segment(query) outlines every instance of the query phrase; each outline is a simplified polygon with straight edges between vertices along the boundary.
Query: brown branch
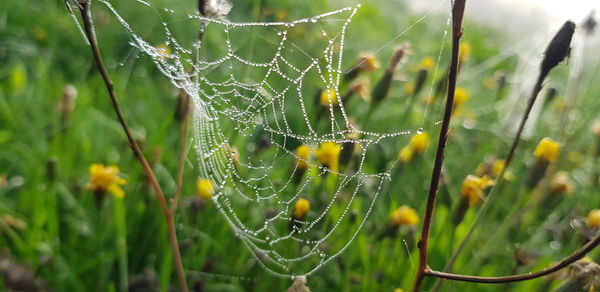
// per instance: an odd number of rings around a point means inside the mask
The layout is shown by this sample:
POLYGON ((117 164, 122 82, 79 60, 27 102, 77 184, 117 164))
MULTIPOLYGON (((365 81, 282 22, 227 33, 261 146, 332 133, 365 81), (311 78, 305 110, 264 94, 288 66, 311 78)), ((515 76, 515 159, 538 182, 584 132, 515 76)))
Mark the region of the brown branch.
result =
POLYGON ((458 60, 460 39, 462 36, 462 23, 466 0, 457 0, 453 2, 452 16, 453 26, 452 49, 452 58, 448 73, 448 89, 444 115, 439 137, 437 151, 433 169, 425 214, 418 246, 419 250, 419 264, 413 287, 413 292, 419 292, 423 280, 429 270, 427 263, 428 245, 429 235, 435 208, 435 204, 441 173, 444 156, 444 150, 447 142, 449 126, 452 114, 454 97, 455 92, 458 68, 458 60))
POLYGON ((154 173, 133 136, 120 107, 113 83, 105 66, 99 49, 90 8, 91 0, 78 0, 78 7, 80 11, 84 27, 85 33, 90 45, 95 63, 103 79, 112 103, 113 108, 126 135, 129 143, 137 159, 141 164, 145 174, 151 185, 155 193, 159 204, 166 218, 168 230, 168 238, 173 254, 177 274, 181 290, 185 292, 189 291, 185 277, 185 274, 177 241, 176 232, 173 218, 162 190, 154 173))
MULTIPOLYGON (((452 255, 444 268, 444 272, 449 272, 459 255, 464 249, 487 210, 496 196, 505 181, 504 175, 513 159, 517 148, 521 140, 522 133, 531 111, 543 86, 543 83, 550 71, 566 58, 568 54, 571 40, 575 27, 574 23, 567 21, 552 39, 545 52, 545 56, 540 66, 540 71, 537 80, 529 97, 528 102, 510 149, 505 159, 505 164, 500 174, 498 175, 496 183, 490 192, 487 199, 481 207, 469 229, 466 235, 461 241, 459 245, 452 255)), ((433 292, 437 291, 442 281, 438 281, 434 287, 433 292)))
POLYGON ((558 271, 583 258, 590 252, 600 244, 600 234, 597 234, 594 238, 583 246, 578 250, 558 263, 540 271, 522 274, 498 277, 484 277, 464 275, 429 270, 425 272, 426 276, 438 277, 439 278, 451 280, 482 283, 504 283, 524 281, 542 277, 558 271))

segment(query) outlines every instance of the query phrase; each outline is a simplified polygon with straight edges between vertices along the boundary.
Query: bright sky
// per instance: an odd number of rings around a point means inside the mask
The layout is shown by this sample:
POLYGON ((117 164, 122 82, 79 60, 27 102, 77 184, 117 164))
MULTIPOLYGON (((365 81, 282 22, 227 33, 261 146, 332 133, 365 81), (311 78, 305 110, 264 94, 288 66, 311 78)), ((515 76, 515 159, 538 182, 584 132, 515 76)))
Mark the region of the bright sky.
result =
MULTIPOLYGON (((572 20, 577 23, 581 23, 589 14, 594 9, 597 11, 596 16, 600 16, 600 0, 467 0, 466 16, 473 20, 492 25, 513 32, 526 34, 546 28, 550 31, 554 31, 567 20, 572 20)), ((439 1, 445 2, 436 10, 441 11, 449 8, 450 0, 408 0, 407 2, 418 10, 427 11, 441 3, 439 1)))

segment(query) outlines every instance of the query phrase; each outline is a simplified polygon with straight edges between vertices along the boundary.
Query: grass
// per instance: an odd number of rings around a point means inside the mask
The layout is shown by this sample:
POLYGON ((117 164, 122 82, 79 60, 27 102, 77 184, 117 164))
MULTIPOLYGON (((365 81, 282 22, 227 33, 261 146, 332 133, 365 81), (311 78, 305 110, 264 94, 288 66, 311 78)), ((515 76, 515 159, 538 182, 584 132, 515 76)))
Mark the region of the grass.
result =
MULTIPOLYGON (((0 189, 0 258, 11 258, 14 265, 22 265, 56 291, 117 291, 126 283, 146 277, 163 291, 176 285, 164 221, 151 191, 113 113, 102 82, 93 65, 88 47, 60 1, 40 1, 35 4, 20 1, 0 2, 0 126, 0 173, 7 177, 8 185, 0 189), (93 193, 87 190, 88 168, 92 163, 117 164, 127 181, 123 201, 108 196, 98 206, 93 193), (75 109, 63 125, 58 107, 65 85, 73 84, 78 90, 75 109)), ((565 65, 551 75, 547 87, 557 87, 560 96, 540 114, 534 129, 520 147, 510 170, 516 177, 502 188, 475 237, 455 265, 457 272, 480 275, 505 275, 515 271, 514 244, 542 255, 536 260, 517 269, 521 272, 542 268, 582 246, 586 213, 598 206, 598 187, 590 179, 597 170, 596 138, 588 129, 597 116, 599 84, 591 83, 578 97, 577 118, 571 122, 572 132, 564 132, 560 102, 564 101, 567 81, 572 84, 565 65), (509 236, 493 236, 517 201, 523 204, 547 191, 548 177, 560 169, 568 172, 573 179, 576 190, 572 196, 563 196, 552 208, 532 202, 533 210, 509 236), (552 164, 540 186, 529 193, 523 191, 538 140, 547 136, 563 142, 559 160, 552 164), (579 221, 584 228, 572 229, 579 221)), ((386 183, 366 225, 343 255, 307 279, 314 292, 333 288, 342 291, 391 291, 395 288, 410 289, 417 260, 417 251, 406 247, 417 236, 406 226, 394 237, 378 238, 393 210, 405 204, 423 213, 435 147, 430 147, 422 156, 394 170, 392 180, 386 183)), ((448 186, 442 190, 431 233, 429 264, 440 270, 473 220, 476 210, 469 210, 460 226, 453 226, 450 219, 459 200, 461 182, 489 155, 503 156, 512 138, 503 124, 504 101, 495 104, 496 90, 487 86, 498 70, 506 73, 514 85, 521 81, 515 54, 466 80, 459 77, 458 86, 469 89, 471 97, 454 121, 444 165, 448 186)), ((176 104, 174 89, 146 57, 137 55, 116 20, 100 4, 94 4, 99 41, 126 116, 168 196, 175 194, 180 131, 173 117, 176 104)), ((274 277, 257 265, 211 202, 196 210, 191 204, 199 174, 193 147, 187 159, 183 190, 184 198, 177 217, 178 235, 190 284, 208 291, 282 291, 291 284, 290 279, 274 277)), ((415 129, 422 125, 423 103, 418 100, 407 122, 401 122, 407 102, 404 84, 413 80, 422 57, 437 58, 445 27, 445 17, 432 15, 417 24, 397 41, 410 41, 413 53, 399 69, 390 94, 374 114, 367 130, 385 132, 415 129)), ((366 2, 349 28, 345 48, 344 68, 348 68, 359 53, 378 49, 421 16, 404 12, 403 5, 391 1, 388 6, 366 2)), ((337 5, 323 1, 255 1, 237 5, 231 19, 273 19, 277 16, 264 11, 286 12, 285 20, 317 14, 337 5)), ((464 77, 505 48, 507 37, 488 28, 466 22, 464 40, 474 48, 461 73, 464 77)), ((401 135, 368 152, 364 171, 372 173, 391 164, 411 136, 401 135)), ((359 221, 343 220, 338 236, 326 242, 335 250, 347 242, 343 232, 354 230, 366 210, 376 185, 367 185, 351 206, 359 221)), ((152 33, 160 25, 141 11, 128 8, 121 0, 123 14, 131 16, 158 45, 163 39, 152 33)), ((334 183, 331 178, 321 186, 319 179, 305 195, 314 203, 310 215, 315 217, 334 183)), ((504 291, 508 287, 447 282, 441 291, 504 291)), ((225 132, 244 158, 252 155, 245 146, 256 142, 257 134, 235 139, 231 124, 224 124, 225 132)), ((346 108, 359 125, 369 103, 353 96, 346 108)), ((512 291, 534 291, 550 280, 544 278, 509 286, 512 291)), ((288 156, 271 175, 276 180, 287 179, 294 160, 288 156)), ((345 210, 346 194, 339 204, 334 204, 322 227, 323 231, 345 210)), ((426 126, 440 119, 440 101, 430 108, 425 127, 434 137, 439 128, 426 126)), ((255 35, 239 36, 243 44, 254 43, 243 52, 260 54, 261 38, 255 35)), ((251 220, 262 214, 255 206, 236 202, 240 215, 251 220)), ((376 56, 385 67, 395 47, 391 46, 376 56)), ((290 109, 289 121, 300 128, 302 116, 290 109)), ((216 50, 222 41, 207 34, 208 47, 216 50)), ((364 75, 371 80, 371 89, 382 74, 382 70, 364 75)), ((186 37, 185 22, 174 33, 186 37)), ((567 281, 561 278, 550 283, 554 289, 567 281)), ((449 59, 443 54, 438 78, 449 59)), ((304 45, 311 48, 319 45, 311 37, 304 45)), ((291 245, 282 250, 298 253, 299 247, 291 245)), ((303 34, 290 36, 299 42, 307 39, 303 34)), ((586 78, 598 77, 591 67, 586 78)), ((0 282, 0 289, 8 289, 8 282, 0 282)), ((434 281, 426 280, 425 287, 431 287, 434 281)), ((597 261, 598 251, 589 255, 597 261)))

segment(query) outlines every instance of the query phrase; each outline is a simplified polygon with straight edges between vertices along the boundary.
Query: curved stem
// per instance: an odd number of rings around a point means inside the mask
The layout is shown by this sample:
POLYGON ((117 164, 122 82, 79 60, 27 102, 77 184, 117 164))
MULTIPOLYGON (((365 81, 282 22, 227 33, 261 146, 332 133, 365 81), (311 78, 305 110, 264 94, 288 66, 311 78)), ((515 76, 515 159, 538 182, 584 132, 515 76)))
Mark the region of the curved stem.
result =
POLYGON ((437 150, 430 185, 427 203, 418 245, 419 251, 419 263, 417 272, 413 286, 413 292, 420 291, 422 282, 429 270, 427 263, 428 247, 429 236, 435 208, 435 204, 442 168, 444 157, 444 150, 447 142, 449 126, 452 114, 454 97, 455 92, 458 68, 458 60, 460 39, 462 36, 462 23, 466 0, 455 0, 452 12, 453 22, 452 57, 448 75, 448 89, 444 115, 439 137, 437 150))
POLYGON ((90 9, 90 0, 78 0, 78 7, 81 14, 84 27, 85 33, 90 45, 95 63, 103 79, 112 103, 113 108, 126 135, 129 143, 137 159, 141 164, 145 174, 156 194, 156 197, 167 222, 169 243, 172 250, 177 274, 181 290, 185 292, 189 291, 186 280, 176 235, 175 226, 174 221, 163 192, 154 173, 133 136, 120 107, 112 81, 104 64, 98 45, 90 9))
POLYGON ((600 234, 597 234, 594 238, 587 243, 578 250, 558 263, 540 271, 514 275, 498 277, 483 277, 448 273, 431 270, 425 272, 426 276, 429 276, 458 281, 485 283, 506 283, 524 281, 542 277, 558 271, 583 258, 586 254, 590 252, 600 244, 600 234))

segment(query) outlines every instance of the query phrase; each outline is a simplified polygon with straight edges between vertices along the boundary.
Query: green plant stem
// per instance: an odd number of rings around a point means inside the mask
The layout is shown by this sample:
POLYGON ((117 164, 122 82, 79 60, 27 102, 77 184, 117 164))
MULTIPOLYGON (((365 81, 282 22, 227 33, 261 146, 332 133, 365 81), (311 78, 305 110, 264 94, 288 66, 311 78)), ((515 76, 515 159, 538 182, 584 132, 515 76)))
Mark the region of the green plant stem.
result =
POLYGON ((122 198, 115 198, 114 203, 114 217, 116 229, 116 245, 118 257, 119 281, 119 291, 128 291, 128 260, 127 256, 126 223, 125 210, 124 206, 124 202, 122 198))

